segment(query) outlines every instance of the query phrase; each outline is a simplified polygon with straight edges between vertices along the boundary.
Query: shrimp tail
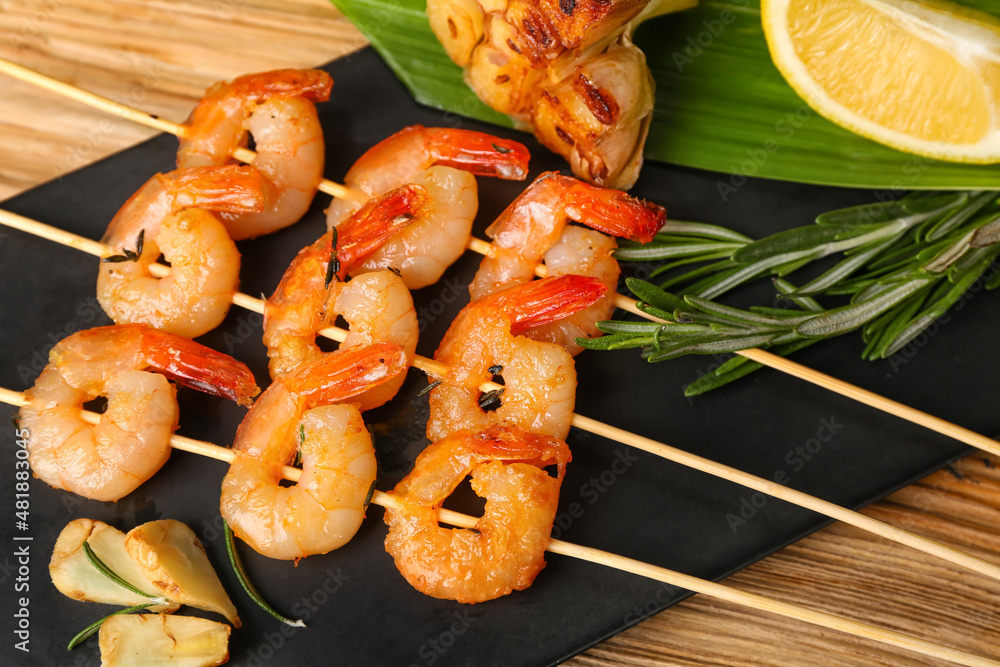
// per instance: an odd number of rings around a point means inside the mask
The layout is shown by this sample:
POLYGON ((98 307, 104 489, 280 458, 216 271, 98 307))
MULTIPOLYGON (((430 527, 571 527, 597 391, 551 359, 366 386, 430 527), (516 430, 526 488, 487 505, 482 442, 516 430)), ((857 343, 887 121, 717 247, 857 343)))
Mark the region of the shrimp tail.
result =
POLYGON ((564 477, 566 465, 573 459, 569 447, 563 442, 550 436, 531 434, 515 427, 493 426, 470 437, 471 444, 478 457, 484 460, 500 460, 506 463, 521 462, 543 467, 556 464, 559 480, 564 477))
POLYGON ((236 213, 249 213, 260 212, 264 207, 263 178, 259 170, 250 166, 233 164, 224 166, 194 167, 177 170, 168 175, 161 175, 166 185, 175 194, 177 207, 190 207, 219 212, 236 213))
POLYGON ((523 180, 527 177, 530 154, 526 146, 518 142, 504 139, 476 131, 444 128, 424 128, 420 126, 414 126, 403 131, 413 130, 425 133, 425 139, 429 152, 434 156, 434 164, 460 169, 476 175, 497 177, 506 180, 523 180))
POLYGON ((287 96, 304 97, 314 102, 327 101, 331 92, 333 81, 329 74, 321 70, 282 69, 247 75, 234 79, 228 87, 240 97, 254 98, 259 102, 273 96, 287 96))
MULTIPOLYGON (((337 275, 342 279, 353 269, 365 261, 398 232, 420 218, 428 204, 429 196, 427 190, 419 185, 411 184, 400 187, 372 200, 337 228, 337 244, 336 253, 340 266, 337 275)), ((327 233, 327 245, 331 244, 333 230, 327 233)))
POLYGON ((123 325, 142 329, 139 349, 148 367, 184 385, 209 394, 230 399, 249 407, 252 398, 260 392, 252 373, 246 365, 230 356, 216 351, 177 335, 160 331, 141 325, 123 325))
POLYGON ((599 231, 611 235, 642 243, 650 242, 666 221, 666 212, 663 207, 648 201, 632 197, 621 191, 594 186, 570 177, 560 175, 566 182, 566 193, 563 200, 565 211, 570 218, 599 231))
POLYGON ((306 397, 306 409, 346 401, 403 373, 408 367, 407 355, 401 346, 391 343, 379 343, 365 347, 352 347, 331 353, 313 362, 300 366, 282 379, 292 391, 306 397))
POLYGON ((511 333, 517 335, 529 329, 556 321, 570 316, 596 302, 606 294, 608 288, 597 278, 569 274, 556 277, 550 277, 514 286, 487 297, 510 316, 512 322, 511 333))

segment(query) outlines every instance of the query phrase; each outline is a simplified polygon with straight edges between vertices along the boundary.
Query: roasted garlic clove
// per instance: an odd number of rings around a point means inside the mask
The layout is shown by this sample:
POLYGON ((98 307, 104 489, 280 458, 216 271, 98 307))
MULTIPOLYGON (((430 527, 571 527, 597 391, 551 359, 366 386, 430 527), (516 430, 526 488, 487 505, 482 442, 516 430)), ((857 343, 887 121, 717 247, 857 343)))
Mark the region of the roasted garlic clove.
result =
POLYGON ((228 644, 231 628, 226 624, 195 617, 158 614, 128 614, 109 617, 101 626, 99 634, 99 643, 102 662, 102 667, 124 666, 129 667, 209 667, 224 664, 229 660, 228 644))
POLYGON ((464 75, 465 81, 482 101, 495 110, 512 116, 517 120, 527 120, 533 103, 537 95, 538 84, 543 80, 545 73, 543 69, 535 69, 516 44, 518 32, 497 13, 486 14, 484 22, 484 39, 475 49, 464 75))
MULTIPOLYGON (((128 554, 124 545, 125 535, 116 529, 102 522, 88 519, 78 519, 69 523, 58 536, 49 565, 50 576, 57 589, 66 596, 78 600, 125 606, 131 606, 148 603, 149 599, 140 596, 119 585, 100 572, 88 559, 83 547, 84 542, 88 543, 96 555, 109 569, 140 590, 155 595, 161 594, 128 554)), ((179 603, 151 606, 152 611, 172 612, 179 608, 179 603)))
POLYGON ((463 68, 469 64, 473 50, 483 38, 484 13, 475 0, 427 0, 427 14, 431 28, 449 56, 454 62, 463 68))
POLYGON ((641 50, 630 44, 613 44, 606 52, 579 65, 562 81, 544 92, 532 111, 535 134, 539 141, 568 160, 575 176, 605 187, 628 190, 637 179, 643 160, 642 152, 652 116, 654 83, 641 50))
POLYGON ((191 529, 183 523, 173 520, 158 520, 141 525, 131 530, 125 537, 125 549, 155 586, 158 593, 180 603, 220 614, 227 618, 234 626, 239 627, 240 621, 235 608, 225 591, 200 542, 191 529))

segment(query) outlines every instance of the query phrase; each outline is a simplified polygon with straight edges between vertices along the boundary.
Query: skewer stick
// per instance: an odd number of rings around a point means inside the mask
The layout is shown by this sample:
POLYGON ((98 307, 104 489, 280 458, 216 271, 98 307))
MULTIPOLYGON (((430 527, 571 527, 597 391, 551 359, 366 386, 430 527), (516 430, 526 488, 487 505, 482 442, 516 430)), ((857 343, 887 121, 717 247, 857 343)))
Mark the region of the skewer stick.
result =
MULTIPOLYGON (((134 108, 92 92, 84 90, 73 85, 50 77, 0 57, 0 72, 94 108, 133 122, 179 137, 185 136, 186 126, 134 108)), ((318 189, 335 197, 343 197, 350 191, 345 186, 325 179, 318 189)), ((251 163, 256 156, 254 152, 244 148, 238 148, 231 155, 236 159, 245 163, 251 163)))
MULTIPOLYGON (((1000 662, 935 643, 846 618, 758 595, 608 552, 551 538, 547 551, 624 571, 736 604, 802 621, 908 650, 919 654, 973 667, 1000 666, 1000 662)), ((171 447, 226 462, 232 462, 237 454, 231 449, 173 434, 170 440, 171 447)), ((443 508, 438 511, 438 520, 463 528, 474 528, 477 522, 476 518, 443 508)), ((0 387, 0 402, 20 406, 26 403, 22 393, 0 387)), ((384 507, 396 507, 395 497, 376 489, 370 503, 384 507)), ((284 479, 297 482, 302 470, 284 465, 282 472, 284 479)), ((81 409, 81 417, 90 424, 97 424, 101 415, 81 409)))
MULTIPOLYGON (((981 559, 884 523, 840 506, 682 450, 578 414, 573 414, 571 420, 572 426, 641 450, 814 511, 890 540, 903 544, 1000 581, 1000 567, 981 559)), ((105 245, 0 209, 0 223, 47 237, 50 231, 59 232, 51 237, 95 255, 102 256, 113 254, 113 250, 105 245)), ((448 377, 448 367, 435 360, 416 355, 412 366, 432 376, 444 378, 448 377)), ((233 303, 258 313, 264 313, 264 301, 241 293, 235 293, 233 303)), ((320 334, 342 343, 348 335, 346 331, 337 327, 327 327, 320 334)), ((153 263, 149 270, 154 276, 161 277, 169 273, 169 267, 153 263)), ((488 382, 479 387, 484 392, 504 388, 499 384, 488 382)))
MULTIPOLYGON (((812 369, 762 349, 754 348, 735 352, 763 365, 811 383, 987 452, 1000 455, 1000 443, 968 429, 812 369)), ((172 122, 47 76, 7 60, 0 58, 0 71, 18 79, 114 115, 178 136, 183 136, 187 128, 183 125, 172 122)), ((653 321, 663 321, 639 310, 634 299, 617 293, 616 307, 653 321)), ((344 185, 325 179, 319 185, 319 190, 336 197, 343 197, 351 191, 344 185)), ((492 246, 487 242, 472 237, 467 245, 468 249, 487 256, 492 254, 492 246)), ((256 154, 241 147, 232 153, 234 158, 247 163, 252 162, 256 154)), ((546 274, 545 266, 537 265, 535 273, 543 278, 546 274)))
MULTIPOLYGON (((574 415, 571 422, 574 426, 623 443, 813 510, 863 529, 957 563, 991 577, 1000 579, 1000 568, 989 563, 903 531, 838 506, 663 444, 579 415, 574 415)), ((1000 443, 971 431, 760 349, 751 349, 737 353, 762 364, 777 369, 995 454, 1000 455, 1000 443)), ((167 121, 4 60, 0 58, 0 70, 22 80, 124 118, 182 137, 186 126, 167 121)), ((110 255, 112 251, 105 245, 15 214, 0 211, 0 222, 98 256, 110 255)), ((447 368, 433 360, 417 356, 413 366, 433 376, 447 377, 447 368)), ((263 301, 238 292, 233 298, 233 304, 263 314, 263 301)), ((657 321, 662 321, 639 310, 634 300, 617 293, 615 305, 629 312, 657 321)), ((492 244, 471 237, 466 247, 482 255, 492 255, 492 244)), ((348 192, 347 187, 325 180, 320 189, 335 196, 342 196, 348 192)), ((335 327, 329 327, 319 333, 342 343, 347 332, 335 327)), ((169 273, 169 268, 155 263, 149 270, 154 276, 161 277, 169 273)), ((241 149, 233 156, 248 163, 256 156, 250 151, 241 149)), ((500 389, 498 384, 486 383, 481 387, 485 391, 500 389)), ((535 273, 541 277, 547 275, 546 267, 538 264, 535 273)))

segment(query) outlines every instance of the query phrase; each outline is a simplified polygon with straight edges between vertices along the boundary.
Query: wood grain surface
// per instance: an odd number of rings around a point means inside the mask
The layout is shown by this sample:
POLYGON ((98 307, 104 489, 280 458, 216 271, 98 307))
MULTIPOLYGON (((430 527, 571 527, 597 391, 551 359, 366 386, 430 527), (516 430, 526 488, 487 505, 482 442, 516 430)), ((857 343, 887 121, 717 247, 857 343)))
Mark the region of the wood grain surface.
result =
MULTIPOLYGON (((0 56, 177 122, 182 121, 210 82, 248 72, 284 66, 318 65, 362 47, 366 41, 326 0, 0 0, 0 56)), ((832 525, 728 579, 732 586, 842 615, 1000 659, 1000 584, 843 525, 832 525)), ((621 665, 755 665, 848 666, 876 664, 898 666, 941 664, 901 651, 697 596, 589 650, 569 663, 577 667, 621 665)), ((152 132, 0 76, 0 200, 150 137, 152 132)), ((1000 561, 1000 459, 975 454, 865 510, 874 517, 994 561, 1000 561)))

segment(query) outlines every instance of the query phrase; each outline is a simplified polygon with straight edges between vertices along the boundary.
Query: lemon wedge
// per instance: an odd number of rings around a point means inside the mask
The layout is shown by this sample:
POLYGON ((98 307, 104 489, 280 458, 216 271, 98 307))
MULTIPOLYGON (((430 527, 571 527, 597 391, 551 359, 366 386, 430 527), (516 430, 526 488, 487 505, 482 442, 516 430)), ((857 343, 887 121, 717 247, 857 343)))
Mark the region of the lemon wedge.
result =
POLYGON ((845 128, 893 148, 942 160, 983 163, 1000 161, 1000 19, 949 3, 905 0, 761 0, 762 23, 773 61, 791 86, 815 111, 845 128))

